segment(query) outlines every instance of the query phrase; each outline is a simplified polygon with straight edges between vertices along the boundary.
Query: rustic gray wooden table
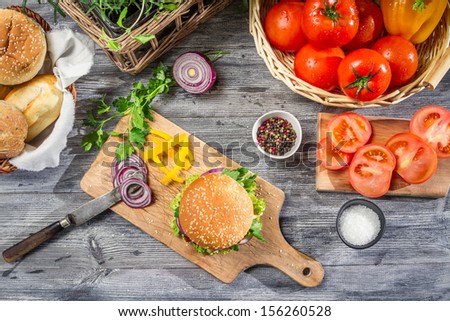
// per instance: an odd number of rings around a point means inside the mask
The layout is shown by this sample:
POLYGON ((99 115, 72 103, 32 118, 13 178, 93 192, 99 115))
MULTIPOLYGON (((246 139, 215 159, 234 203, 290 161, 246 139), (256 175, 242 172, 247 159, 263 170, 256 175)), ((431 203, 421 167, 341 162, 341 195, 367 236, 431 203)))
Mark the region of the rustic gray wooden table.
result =
MULTIPOLYGON (((216 62, 218 81, 211 91, 199 96, 188 94, 179 88, 173 88, 168 96, 159 98, 154 103, 154 109, 178 125, 221 150, 235 161, 243 163, 286 192, 286 199, 280 215, 281 229, 290 245, 322 262, 326 276, 320 286, 307 290, 271 266, 256 266, 244 272, 231 284, 224 284, 112 212, 107 211, 87 224, 66 232, 18 262, 11 264, 0 261, 0 300, 183 300, 187 299, 232 300, 450 300, 450 197, 431 199, 399 197, 384 197, 375 201, 385 211, 387 222, 385 235, 377 245, 365 250, 353 250, 343 244, 336 233, 335 222, 337 211, 345 201, 355 198, 357 194, 319 193, 315 191, 315 155, 306 148, 315 142, 317 112, 340 113, 341 109, 329 108, 310 101, 292 92, 281 82, 274 79, 257 53, 249 29, 248 16, 238 12, 238 0, 200 27, 159 60, 168 63, 187 50, 223 50, 232 52, 216 62), (263 158, 251 163, 237 146, 251 145, 251 126, 260 115, 274 109, 284 109, 299 117, 304 130, 304 142, 296 157, 288 162, 274 162, 263 158)), ((111 98, 128 94, 133 81, 149 79, 150 68, 135 77, 121 73, 97 46, 94 66, 90 73, 76 83, 78 93, 75 125, 69 136, 67 148, 62 152, 60 166, 34 173, 22 171, 0 176, 0 247, 1 251, 92 199, 80 189, 79 182, 96 156, 96 151, 85 153, 80 145, 85 129, 82 124, 87 112, 95 107, 90 98, 98 98, 105 94, 111 98)), ((392 107, 358 110, 361 114, 409 118, 419 108, 428 104, 438 104, 450 109, 450 72, 434 91, 425 90, 392 107)), ((47 5, 38 5, 36 0, 29 0, 29 7, 52 23, 52 9, 47 5)), ((59 26, 79 30, 78 26, 69 18, 59 19, 59 26)), ((20 4, 21 0, 2 0, 0 5, 20 4)))

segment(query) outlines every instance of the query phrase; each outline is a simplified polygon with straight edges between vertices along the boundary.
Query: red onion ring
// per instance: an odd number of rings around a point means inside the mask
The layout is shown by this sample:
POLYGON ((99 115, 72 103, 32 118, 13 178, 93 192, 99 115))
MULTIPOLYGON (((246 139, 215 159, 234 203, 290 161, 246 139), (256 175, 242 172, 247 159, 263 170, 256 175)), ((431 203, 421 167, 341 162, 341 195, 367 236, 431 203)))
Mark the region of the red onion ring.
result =
POLYGON ((112 168, 112 177, 115 177, 120 169, 124 167, 128 167, 132 166, 136 167, 141 168, 144 174, 147 175, 148 171, 146 166, 143 161, 140 157, 134 154, 133 154, 123 161, 119 161, 115 158, 113 161, 112 168))
POLYGON ((124 203, 133 208, 142 208, 147 206, 151 203, 152 195, 150 188, 147 183, 148 170, 145 164, 139 156, 133 154, 123 161, 118 161, 114 158, 111 171, 112 171, 113 183, 114 187, 119 187, 120 194, 124 203))
POLYGON ((120 186, 120 192, 122 199, 129 207, 134 208, 142 208, 150 205, 152 198, 151 191, 148 185, 143 181, 139 179, 135 178, 127 178, 120 186), (142 193, 136 193, 136 191, 130 191, 130 189, 137 186, 142 190, 142 193))
POLYGON ((201 53, 194 51, 190 51, 179 56, 175 61, 173 67, 173 75, 179 86, 189 93, 198 94, 204 93, 212 87, 216 80, 216 73, 211 62, 208 57, 201 53))
POLYGON ((180 231, 183 235, 187 235, 186 234, 183 229, 181 225, 181 223, 179 217, 177 217, 176 220, 177 225, 180 231))
POLYGON ((252 239, 253 235, 248 235, 250 236, 247 236, 238 243, 239 245, 243 245, 247 243, 252 239))
POLYGON ((140 179, 145 182, 147 177, 141 169, 142 168, 131 166, 129 167, 123 167, 117 171, 116 175, 113 180, 113 184, 115 188, 116 187, 119 186, 122 182, 128 178, 132 177, 140 179))
POLYGON ((222 173, 223 169, 224 168, 214 168, 212 169, 211 169, 208 171, 202 174, 201 176, 204 176, 208 174, 221 173, 222 173))

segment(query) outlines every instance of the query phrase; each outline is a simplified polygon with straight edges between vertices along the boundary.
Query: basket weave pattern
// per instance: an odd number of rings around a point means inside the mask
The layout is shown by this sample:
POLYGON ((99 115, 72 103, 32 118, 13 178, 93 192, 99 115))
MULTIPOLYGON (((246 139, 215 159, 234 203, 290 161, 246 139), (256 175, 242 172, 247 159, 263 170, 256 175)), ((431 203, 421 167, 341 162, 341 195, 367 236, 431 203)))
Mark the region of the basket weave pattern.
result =
POLYGON ((274 48, 269 44, 264 31, 264 21, 268 11, 278 0, 251 0, 250 5, 250 31, 254 38, 258 54, 262 57, 271 73, 275 78, 284 82, 293 91, 307 98, 319 103, 329 106, 349 108, 356 108, 386 106, 397 103, 420 91, 428 86, 433 87, 438 84, 431 84, 428 79, 431 79, 441 66, 443 59, 448 59, 445 55, 449 42, 450 14, 450 9, 448 6, 438 25, 431 36, 423 43, 416 46, 419 57, 419 66, 416 74, 409 84, 381 96, 375 100, 368 102, 361 102, 350 98, 346 96, 339 90, 333 92, 329 92, 316 87, 296 77, 295 73, 293 69, 294 63, 294 54, 290 53, 285 53, 274 48))
POLYGON ((108 49, 106 42, 102 38, 102 28, 95 15, 91 14, 87 14, 83 8, 77 0, 60 0, 60 5, 67 13, 105 52, 121 71, 132 74, 136 74, 140 72, 156 59, 169 50, 180 40, 197 28, 199 24, 205 21, 213 15, 223 9, 233 1, 231 0, 184 0, 175 11, 169 12, 162 12, 158 14, 157 19, 150 19, 145 23, 138 27, 133 29, 130 34, 124 34, 115 39, 120 46, 120 50, 116 51, 108 49), (145 44, 140 43, 131 38, 142 34, 152 34, 156 37, 145 44))
MULTIPOLYGON (((27 8, 25 8, 25 12, 24 13, 29 17, 38 23, 43 29, 46 32, 50 31, 51 29, 50 25, 41 16, 35 12, 27 8)), ((0 160, 0 174, 8 174, 18 169, 10 163, 7 159, 3 159, 5 160, 0 160)), ((73 84, 66 88, 66 89, 71 92, 74 98, 74 101, 76 101, 76 90, 74 85, 73 84)), ((23 12, 21 6, 11 6, 6 9, 16 10, 15 11, 23 12)))

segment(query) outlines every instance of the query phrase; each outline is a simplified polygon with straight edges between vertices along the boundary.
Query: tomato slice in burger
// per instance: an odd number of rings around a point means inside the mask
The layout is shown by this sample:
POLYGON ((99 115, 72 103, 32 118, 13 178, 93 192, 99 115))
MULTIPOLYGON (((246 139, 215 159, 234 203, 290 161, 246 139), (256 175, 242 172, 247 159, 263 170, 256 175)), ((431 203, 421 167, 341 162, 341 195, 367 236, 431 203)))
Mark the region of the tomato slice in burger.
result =
POLYGON ((327 135, 331 135, 331 143, 337 151, 347 153, 355 153, 357 149, 365 145, 369 140, 372 134, 372 128, 370 123, 367 118, 359 114, 352 112, 347 112, 336 116, 330 121, 328 126, 327 135))
POLYGON ((367 197, 376 198, 385 194, 389 189, 393 171, 396 165, 396 160, 394 154, 389 150, 386 147, 374 144, 370 144, 360 148, 355 154, 349 168, 349 181, 353 188, 359 193, 367 197))
POLYGON ((436 152, 438 158, 450 158, 450 111, 440 106, 425 106, 416 112, 410 122, 410 132, 422 138, 432 146, 436 152))
POLYGON ((393 152, 396 158, 396 166, 395 170, 407 183, 414 184, 419 184, 425 182, 433 176, 437 168, 438 160, 436 153, 432 147, 425 141, 421 138, 411 133, 400 133, 390 138, 386 144, 386 147, 393 152))
POLYGON ((350 164, 353 154, 345 153, 337 150, 332 147, 331 141, 327 138, 323 138, 319 143, 316 150, 317 154, 317 158, 321 165, 330 170, 338 170, 348 166, 350 164))

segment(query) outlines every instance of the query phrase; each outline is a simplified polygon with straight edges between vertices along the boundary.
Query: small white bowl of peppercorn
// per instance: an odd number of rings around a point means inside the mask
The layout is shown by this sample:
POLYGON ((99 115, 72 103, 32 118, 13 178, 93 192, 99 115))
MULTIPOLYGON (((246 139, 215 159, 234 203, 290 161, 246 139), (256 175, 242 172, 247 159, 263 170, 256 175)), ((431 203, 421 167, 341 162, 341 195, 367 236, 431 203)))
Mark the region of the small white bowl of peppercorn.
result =
POLYGON ((256 121, 253 127, 252 134, 253 140, 261 153, 274 159, 285 159, 291 157, 299 148, 302 138, 302 131, 301 126, 298 120, 295 116, 288 112, 280 110, 274 110, 263 115, 256 121))

